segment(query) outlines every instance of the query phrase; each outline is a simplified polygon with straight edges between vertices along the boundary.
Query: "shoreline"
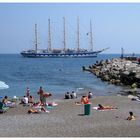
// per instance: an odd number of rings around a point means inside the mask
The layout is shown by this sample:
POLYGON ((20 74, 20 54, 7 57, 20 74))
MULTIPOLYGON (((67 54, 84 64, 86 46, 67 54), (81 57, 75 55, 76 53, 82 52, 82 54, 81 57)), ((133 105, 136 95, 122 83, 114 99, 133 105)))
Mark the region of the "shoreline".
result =
POLYGON ((132 101, 126 96, 94 96, 92 100, 90 115, 83 115, 84 111, 83 105, 77 105, 74 103, 80 100, 78 99, 63 99, 57 101, 58 106, 50 110, 49 114, 44 113, 40 114, 28 114, 27 111, 30 107, 23 107, 22 105, 18 105, 16 108, 12 108, 5 113, 0 115, 1 122, 0 129, 0 136, 3 137, 140 137, 140 114, 139 110, 140 106, 140 102, 136 101, 132 101), (103 111, 99 111, 92 109, 93 107, 98 105, 99 103, 106 106, 109 105, 114 106, 118 108, 117 110, 103 111), (133 111, 136 117, 136 121, 129 121, 125 119, 129 116, 129 111, 133 111))

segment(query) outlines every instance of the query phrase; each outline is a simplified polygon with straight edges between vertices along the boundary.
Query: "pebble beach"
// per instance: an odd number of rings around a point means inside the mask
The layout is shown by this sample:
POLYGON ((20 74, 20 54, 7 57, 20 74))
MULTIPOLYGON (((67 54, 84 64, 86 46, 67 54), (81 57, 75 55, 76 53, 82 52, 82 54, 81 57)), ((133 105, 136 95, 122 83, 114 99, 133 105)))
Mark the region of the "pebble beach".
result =
POLYGON ((62 99, 57 101, 58 106, 52 109, 48 109, 51 113, 31 114, 26 113, 31 107, 28 106, 18 105, 14 108, 10 108, 6 113, 0 114, 1 125, 0 126, 0 136, 3 137, 140 137, 140 114, 139 110, 140 106, 140 101, 131 101, 131 99, 126 96, 98 96, 91 100, 92 104, 91 105, 90 115, 84 115, 84 105, 77 105, 74 103, 81 100, 79 99, 70 99, 66 100, 62 99), (102 111, 94 110, 93 107, 97 106, 99 103, 103 105, 109 105, 117 107, 119 109, 114 110, 102 111), (129 114, 129 111, 133 111, 134 115, 136 116, 136 120, 130 121, 126 120, 129 114))

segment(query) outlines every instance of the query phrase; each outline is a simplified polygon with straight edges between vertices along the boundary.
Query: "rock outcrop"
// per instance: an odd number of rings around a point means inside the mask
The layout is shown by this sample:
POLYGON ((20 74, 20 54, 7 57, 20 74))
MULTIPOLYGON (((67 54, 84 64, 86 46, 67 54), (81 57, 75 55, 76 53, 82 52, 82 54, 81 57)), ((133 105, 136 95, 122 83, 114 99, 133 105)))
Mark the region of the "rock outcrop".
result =
POLYGON ((140 87, 140 64, 139 64, 135 61, 136 62, 129 60, 117 58, 113 58, 115 59, 107 60, 103 60, 99 62, 98 61, 93 65, 86 68, 83 65, 83 70, 88 71, 94 74, 99 78, 100 78, 104 81, 106 81, 112 84, 119 85, 128 85, 132 86, 134 84, 137 86, 135 87, 140 87))

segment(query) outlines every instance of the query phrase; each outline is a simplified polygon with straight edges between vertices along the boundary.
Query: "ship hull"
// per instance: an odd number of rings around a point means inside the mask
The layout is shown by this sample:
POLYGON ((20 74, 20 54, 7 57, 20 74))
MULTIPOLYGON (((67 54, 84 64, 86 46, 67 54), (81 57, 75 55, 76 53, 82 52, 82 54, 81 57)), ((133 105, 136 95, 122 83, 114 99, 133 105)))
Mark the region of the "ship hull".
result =
POLYGON ((58 54, 50 53, 33 53, 21 52, 21 54, 23 57, 34 58, 86 58, 97 57, 97 55, 102 51, 96 51, 98 52, 93 52, 79 53, 62 53, 58 54))

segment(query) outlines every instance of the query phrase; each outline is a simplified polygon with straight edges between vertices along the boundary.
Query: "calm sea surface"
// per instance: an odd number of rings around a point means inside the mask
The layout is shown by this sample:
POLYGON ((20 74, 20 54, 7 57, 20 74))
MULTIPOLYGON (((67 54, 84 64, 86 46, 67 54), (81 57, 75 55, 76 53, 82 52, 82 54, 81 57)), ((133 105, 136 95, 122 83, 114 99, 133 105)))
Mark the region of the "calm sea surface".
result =
POLYGON ((46 92, 47 91, 53 93, 54 97, 58 98, 62 98, 65 92, 69 91, 70 93, 72 90, 77 91, 77 93, 92 91, 96 96, 107 95, 114 95, 123 88, 119 86, 115 86, 102 81, 94 76, 94 75, 88 72, 83 72, 82 70, 82 66, 86 66, 87 67, 90 65, 94 64, 97 60, 120 57, 120 55, 109 55, 101 54, 96 58, 24 58, 18 54, 0 54, 0 81, 5 82, 9 87, 10 88, 0 90, 0 96, 8 95, 9 97, 13 97, 14 95, 18 96, 22 96, 25 95, 25 91, 27 86, 29 87, 33 96, 38 97, 37 92, 40 86, 42 86, 46 92))

